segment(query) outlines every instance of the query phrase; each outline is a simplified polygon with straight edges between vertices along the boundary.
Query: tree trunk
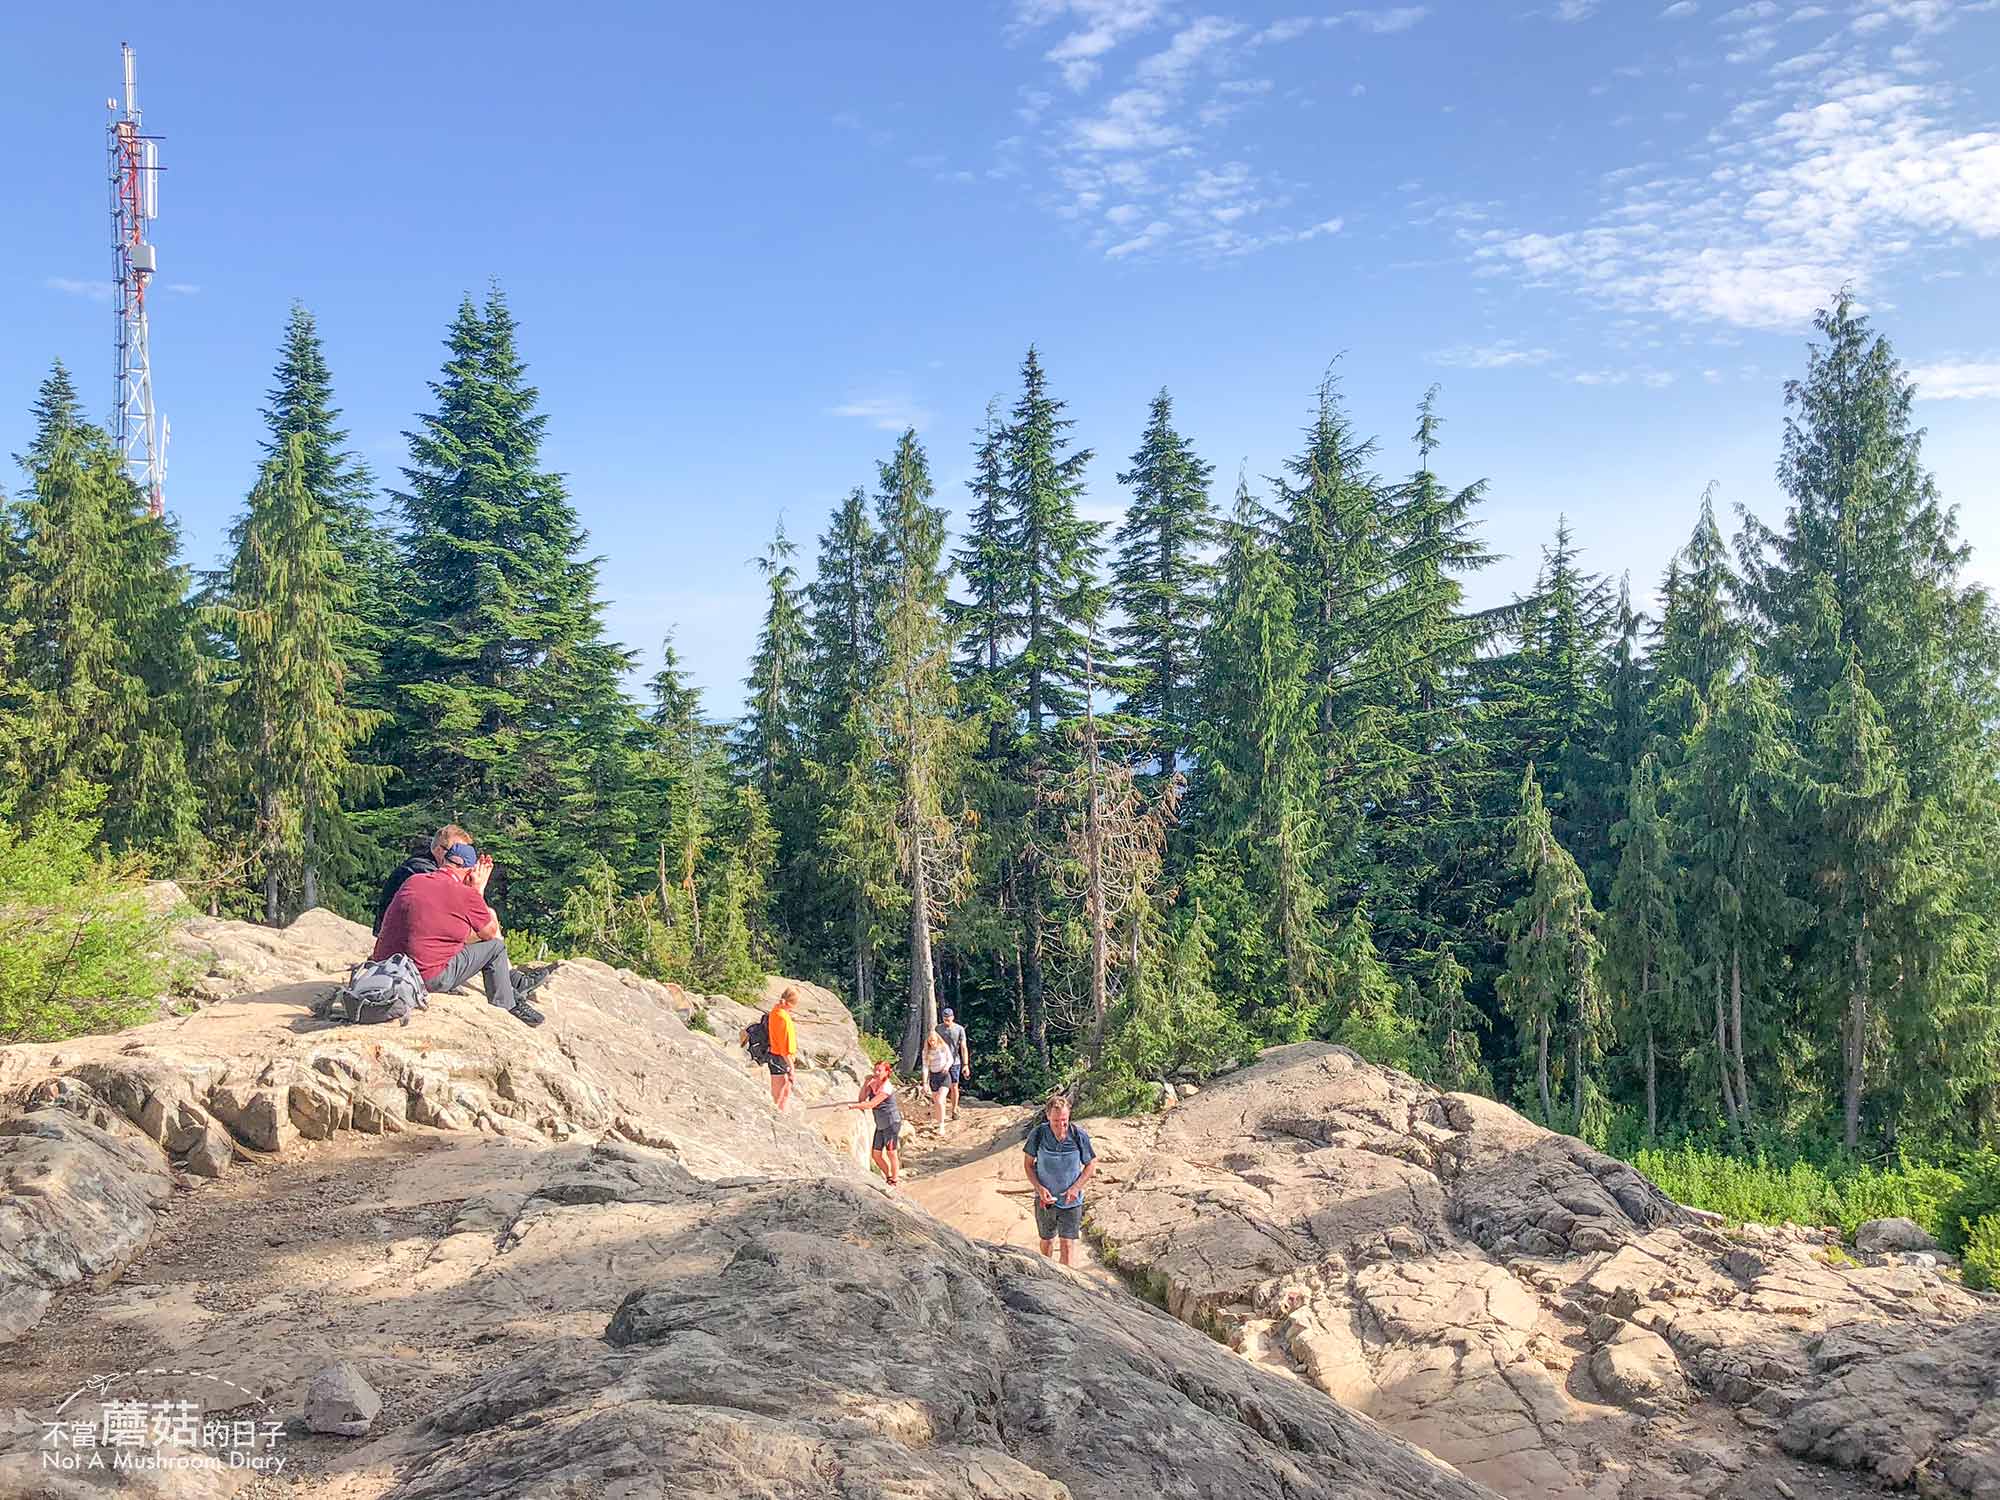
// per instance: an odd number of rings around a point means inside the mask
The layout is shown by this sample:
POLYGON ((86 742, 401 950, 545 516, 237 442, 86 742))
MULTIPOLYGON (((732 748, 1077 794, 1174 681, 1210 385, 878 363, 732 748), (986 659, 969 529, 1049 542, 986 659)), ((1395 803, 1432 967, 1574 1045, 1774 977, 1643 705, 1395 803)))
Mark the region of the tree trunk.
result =
POLYGON ((1023 981, 1026 997, 1030 1037, 1038 1057, 1045 1069, 1050 1062, 1044 989, 1043 946, 1045 937, 1042 893, 1037 871, 1031 867, 1027 873, 1026 948, 1023 967, 1023 981))
POLYGON ((657 887, 660 905, 660 912, 663 922, 670 920, 671 907, 666 858, 666 845, 663 839, 657 842, 657 887))
POLYGON ((281 926, 279 848, 276 836, 277 814, 277 799, 275 793, 267 788, 260 794, 260 815, 264 825, 263 834, 265 870, 263 882, 266 926, 273 927, 281 926))
POLYGON ((907 1073, 919 1071, 924 1043, 937 1022, 929 917, 927 854, 920 818, 907 812, 911 834, 910 880, 911 884, 909 980, 909 1009, 901 1060, 907 1073))
POLYGON ((1584 1068, 1584 1047, 1585 1037, 1583 1020, 1579 1016, 1573 1042, 1573 1058, 1574 1076, 1573 1080, 1574 1120, 1573 1133, 1580 1137, 1584 1119, 1585 1095, 1584 1068))
POLYGON ((1645 1016, 1645 1075, 1647 1131, 1649 1144, 1657 1135, 1657 1107, 1653 1012, 1651 1002, 1650 954, 1642 963, 1640 994, 1645 1016))
POLYGON ((1740 944, 1732 944, 1731 1002, 1731 1027, 1737 1098, 1746 1125, 1750 1123, 1752 1112, 1751 1098, 1748 1087, 1742 1033, 1742 989, 1740 944))
POLYGON ((1862 1096, 1865 1073, 1865 1031, 1867 1008, 1867 966, 1863 936, 1857 936, 1854 946, 1854 975, 1849 1003, 1845 1054, 1844 1119, 1844 1139, 1848 1151, 1857 1151, 1862 1096))
POLYGON ((319 906, 319 887, 316 863, 315 815, 312 799, 308 796, 302 822, 302 880, 301 911, 311 910, 319 906))
POLYGON ((1537 1019, 1537 1060, 1539 1089, 1544 1122, 1552 1126, 1554 1117, 1550 1090, 1548 1061, 1549 1039, 1549 1024, 1546 1015, 1537 1019))
POLYGON ((1732 1078, 1730 1052, 1725 1021, 1723 982, 1719 966, 1716 972, 1715 1001, 1715 1033, 1721 1088, 1726 1115, 1732 1128, 1740 1130, 1743 1123, 1735 1096, 1732 1078))

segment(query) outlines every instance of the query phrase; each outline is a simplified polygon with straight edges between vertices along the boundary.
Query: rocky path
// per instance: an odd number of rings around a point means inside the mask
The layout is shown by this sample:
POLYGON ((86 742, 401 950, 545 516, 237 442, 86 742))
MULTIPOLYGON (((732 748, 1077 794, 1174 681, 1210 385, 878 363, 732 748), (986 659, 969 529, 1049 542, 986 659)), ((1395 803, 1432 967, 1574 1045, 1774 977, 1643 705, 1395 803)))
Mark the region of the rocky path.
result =
MULTIPOLYGON (((1022 1174, 1020 1145, 1035 1116, 1032 1108, 965 1101, 957 1121, 948 1123, 941 1135, 927 1123, 921 1126, 901 1154, 906 1173, 903 1186, 905 1196, 960 1232, 979 1240, 1038 1252, 1032 1192, 1022 1174)), ((1091 1284, 1122 1293, 1126 1288, 1086 1239, 1078 1243, 1074 1270, 1091 1284)), ((1101 1159, 1097 1182, 1116 1172, 1115 1162, 1101 1159)))

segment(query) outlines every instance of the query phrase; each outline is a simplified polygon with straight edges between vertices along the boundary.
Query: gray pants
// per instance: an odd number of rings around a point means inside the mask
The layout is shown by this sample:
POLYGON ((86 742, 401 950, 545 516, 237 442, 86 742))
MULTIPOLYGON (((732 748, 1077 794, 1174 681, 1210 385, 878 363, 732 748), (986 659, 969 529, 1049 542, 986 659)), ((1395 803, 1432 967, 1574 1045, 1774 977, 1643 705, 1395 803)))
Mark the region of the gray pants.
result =
POLYGON ((504 938, 469 942, 427 986, 431 992, 441 992, 455 989, 476 973, 482 975, 490 1004, 510 1011, 516 1003, 511 980, 511 969, 504 938))

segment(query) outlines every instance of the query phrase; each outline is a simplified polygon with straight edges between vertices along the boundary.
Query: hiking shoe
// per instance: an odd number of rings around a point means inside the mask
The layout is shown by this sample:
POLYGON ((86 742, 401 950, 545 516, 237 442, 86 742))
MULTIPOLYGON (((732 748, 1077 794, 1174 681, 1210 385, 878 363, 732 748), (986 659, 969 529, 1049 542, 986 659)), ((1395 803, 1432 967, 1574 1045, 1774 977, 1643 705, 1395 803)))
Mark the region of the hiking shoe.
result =
POLYGON ((512 990, 517 1000, 524 999, 547 981, 553 972, 553 965, 534 969, 514 969, 511 974, 512 990))
POLYGON ((507 1013, 529 1027, 538 1027, 543 1024, 545 1017, 542 1013, 524 1000, 517 999, 516 1003, 507 1013))

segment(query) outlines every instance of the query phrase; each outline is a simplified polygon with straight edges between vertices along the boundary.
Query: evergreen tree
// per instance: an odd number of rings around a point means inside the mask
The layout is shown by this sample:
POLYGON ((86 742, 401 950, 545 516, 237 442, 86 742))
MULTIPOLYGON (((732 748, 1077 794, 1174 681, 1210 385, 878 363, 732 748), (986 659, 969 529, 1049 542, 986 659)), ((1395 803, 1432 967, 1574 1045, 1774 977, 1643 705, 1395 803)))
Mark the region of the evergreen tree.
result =
POLYGON ((789 924, 794 932, 816 931, 820 947, 845 959, 853 1010, 865 1022, 874 1015, 878 951, 892 936, 890 923, 900 906, 889 792, 882 771, 882 747, 873 717, 881 666, 882 543, 870 520, 867 496, 857 487, 837 507, 821 539, 815 578, 807 589, 810 704, 806 757, 816 835, 794 851, 786 882, 799 891, 799 910, 789 924))
POLYGON ((1195 721, 1194 682, 1216 571, 1209 557, 1218 532, 1208 487, 1214 470, 1195 454, 1173 424, 1172 399, 1164 389, 1153 400, 1148 424, 1130 468, 1117 479, 1132 492, 1124 519, 1115 536, 1116 555, 1111 572, 1112 602, 1124 621, 1110 632, 1129 668, 1122 710, 1149 725, 1145 750, 1170 774, 1191 746, 1195 721))
POLYGON ((1717 678, 1735 674, 1748 646, 1747 633, 1732 605, 1741 587, 1714 516, 1712 484, 1703 494, 1697 524, 1685 547, 1671 560, 1662 585, 1662 611, 1647 662, 1653 677, 1651 716, 1665 764, 1673 765, 1686 738, 1691 734, 1717 678))
POLYGON ((1712 1040, 1712 1064, 1698 1067, 1732 1128, 1745 1128, 1756 1117, 1749 1076, 1771 1071, 1748 1062, 1752 1043, 1761 1059, 1774 1057, 1773 1032, 1787 1013, 1788 955, 1804 915, 1793 893, 1800 854, 1791 832, 1799 813, 1800 769, 1785 712, 1769 679, 1752 669, 1734 682, 1718 673, 1668 792, 1686 880, 1680 899, 1681 931, 1689 953, 1690 1032, 1712 1040))
POLYGON ((279 926, 286 918, 287 900, 296 891, 302 910, 317 904, 325 828, 337 826, 343 802, 380 790, 385 772, 357 762, 352 752, 373 726, 377 716, 353 706, 346 647, 353 632, 353 588, 311 490, 311 443, 303 433, 293 433, 279 456, 266 462, 234 534, 235 553, 227 571, 221 615, 233 648, 232 717, 252 803, 265 922, 279 926))
POLYGON ((802 723, 808 691, 806 629, 801 590, 791 559, 797 551, 780 522, 765 553, 755 560, 765 584, 766 602, 762 625, 745 684, 748 707, 738 733, 737 758, 742 775, 756 784, 767 805, 775 806, 788 790, 799 765, 802 723))
POLYGON ((516 922, 553 914, 582 867, 602 856, 618 868, 632 869, 634 718, 620 685, 631 655, 603 638, 596 561, 580 555, 587 540, 560 476, 538 468, 546 421, 517 350, 517 324, 497 288, 478 307, 464 299, 450 330, 442 375, 431 387, 437 406, 409 437, 408 488, 394 496, 404 518, 399 557, 406 586, 385 666, 397 692, 390 756, 399 771, 398 804, 370 821, 400 834, 454 820, 474 827, 500 863, 492 897, 512 901, 516 922))
MULTIPOLYGON (((268 431, 262 445, 266 467, 282 464, 296 479, 326 538, 328 575, 347 600, 335 629, 342 680, 341 700, 368 712, 364 723, 370 732, 386 720, 387 694, 380 661, 396 609, 396 571, 392 541, 373 510, 374 478, 349 443, 333 398, 331 375, 311 312, 296 302, 291 309, 263 415, 268 431)), ((300 830, 297 853, 300 908, 318 906, 323 893, 338 896, 364 858, 347 815, 353 797, 317 798, 300 830)), ((373 795, 385 778, 368 776, 348 787, 352 795, 373 795)), ((243 556, 248 515, 231 528, 232 553, 243 556)), ((269 883, 271 861, 266 861, 265 909, 274 910, 269 883)))
POLYGON ((963 545, 954 555, 956 573, 964 579, 970 598, 952 603, 952 615, 960 634, 958 663, 961 700, 967 712, 988 727, 988 759, 996 760, 1006 752, 1015 712, 1001 670, 1020 631, 1016 566, 1006 538, 1011 494, 1008 471, 1008 434, 996 401, 990 403, 974 451, 974 472, 966 484, 972 498, 963 545))
POLYGON ((34 438, 19 459, 29 487, 8 513, 9 592, 0 616, 9 622, 0 646, 0 769, 21 792, 17 811, 23 818, 88 788, 102 788, 103 837, 112 848, 184 856, 197 840, 200 799, 187 767, 185 746, 196 670, 186 572, 174 559, 178 544, 170 523, 150 519, 142 496, 103 431, 82 420, 71 378, 58 362, 37 392, 34 438))
POLYGON ((1223 565, 1215 613, 1203 654, 1198 778, 1205 858, 1193 877, 1194 888, 1220 907, 1217 931, 1228 933, 1229 949, 1220 957, 1230 991, 1258 1004, 1268 1033, 1291 1041, 1303 1037, 1313 1018, 1326 944, 1321 883, 1323 773, 1316 743, 1316 686, 1311 652, 1300 638, 1298 602, 1278 548, 1266 537, 1248 494, 1241 494, 1223 565))
POLYGON ((1622 821, 1612 831, 1613 843, 1622 850, 1604 921, 1604 982, 1613 998, 1617 1028, 1640 1053, 1643 1078, 1648 1141, 1659 1135, 1658 1062, 1666 1040, 1666 1028, 1676 1012, 1675 999, 1684 980, 1685 958, 1680 936, 1671 830, 1660 811, 1658 768, 1649 752, 1633 768, 1622 821))
POLYGON ((1524 1049, 1532 1048, 1542 1120, 1552 1125, 1556 1118, 1551 1083, 1551 1041, 1564 1032, 1569 1043, 1574 1130, 1582 1129, 1586 1093, 1585 1068, 1596 1047, 1600 1023, 1598 920, 1583 873, 1556 837, 1532 764, 1523 775, 1519 811, 1512 825, 1516 867, 1528 888, 1499 922, 1507 943, 1507 968, 1498 985, 1502 1005, 1515 1022, 1524 1049))
POLYGON ((944 558, 945 514, 936 506, 925 455, 913 429, 903 432, 891 461, 880 466, 877 502, 886 584, 880 619, 883 644, 882 732, 896 789, 895 822, 899 860, 909 901, 909 1000, 901 1051, 904 1068, 917 1070, 925 1038, 936 1025, 938 1004, 932 945, 933 929, 962 890, 965 868, 958 827, 948 810, 960 747, 951 664, 952 634, 944 558))
POLYGON ((1103 590, 1096 577, 1094 559, 1104 526, 1083 520, 1078 511, 1090 449, 1070 450, 1065 404, 1050 395, 1037 352, 1031 346, 1022 367, 1022 394, 1013 408, 1003 443, 1008 500, 1000 536, 1008 560, 1010 605, 1019 622, 1018 648, 1001 666, 1000 675, 1026 731, 1016 775, 1030 800, 1014 871, 1018 885, 1024 943, 1023 974, 1033 1046, 1045 1066, 1050 1056, 1045 997, 1049 951, 1049 858, 1056 842, 1048 796, 1060 768, 1059 744, 1050 731, 1080 711, 1088 653, 1087 627, 1103 609, 1103 590))
MULTIPOLYGON (((1843 974, 1853 996, 1843 1030, 1843 1128, 1858 1130, 1859 1091, 1866 1091, 1866 1030, 1852 1021, 1858 1013, 1912 1038, 1927 1037, 1936 1066, 1912 1077, 1927 1104, 1893 1086, 1881 1112, 1884 1129, 1893 1134, 1911 1105, 1930 1113, 1964 1092, 1983 1045, 1941 1046, 1943 1036, 1993 1037, 1996 1013, 1990 1003, 1995 968, 1971 876, 1993 834, 1991 789, 2000 766, 1991 730, 2000 701, 2000 639, 1986 593, 1962 582, 1967 550, 1921 459, 1921 432, 1911 424, 1912 385, 1892 351, 1844 295, 1815 321, 1823 340, 1810 350, 1806 378, 1787 385, 1787 421, 1779 477, 1790 502, 1782 529, 1746 520, 1740 547, 1746 596, 1797 725, 1817 734, 1807 748, 1819 786, 1837 788, 1850 810, 1871 806, 1881 784, 1899 780, 1909 804, 1906 820, 1897 821, 1895 859, 1924 880, 1876 912, 1876 936, 1844 956, 1827 946, 1870 901, 1849 879, 1821 885, 1807 966, 1822 975, 1843 974), (1853 760, 1856 749, 1828 739, 1830 722, 1854 728, 1869 719, 1873 704, 1887 742, 1868 765, 1853 760)), ((1863 840, 1865 818, 1854 812, 1845 838, 1863 840)), ((1822 871, 1846 866, 1831 850, 1822 871)), ((1887 870, 1892 889, 1903 872, 1887 870)))

